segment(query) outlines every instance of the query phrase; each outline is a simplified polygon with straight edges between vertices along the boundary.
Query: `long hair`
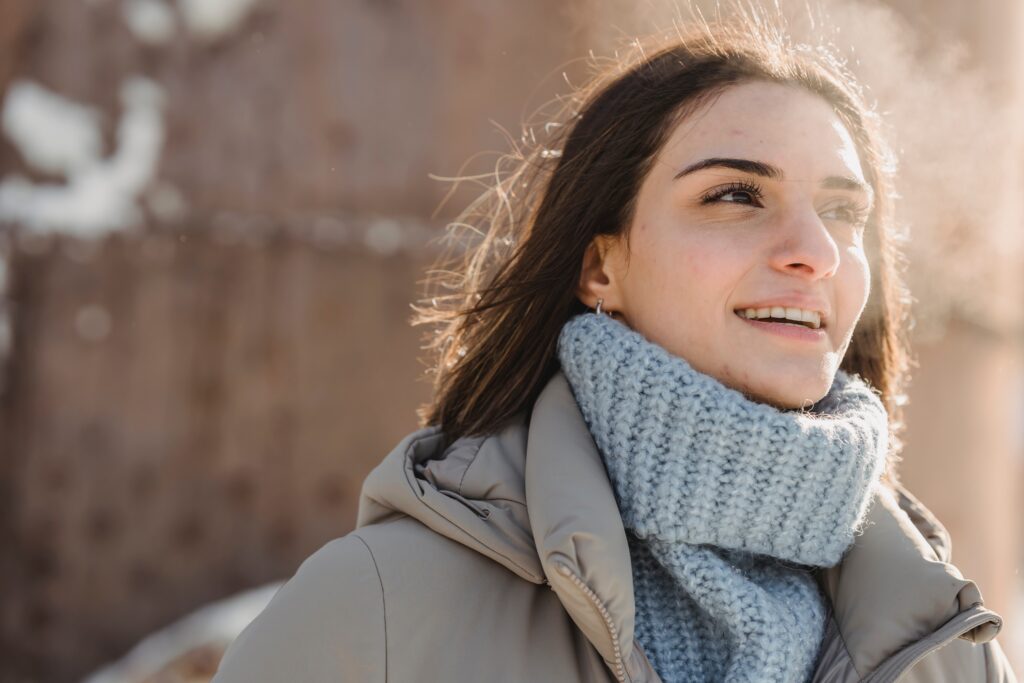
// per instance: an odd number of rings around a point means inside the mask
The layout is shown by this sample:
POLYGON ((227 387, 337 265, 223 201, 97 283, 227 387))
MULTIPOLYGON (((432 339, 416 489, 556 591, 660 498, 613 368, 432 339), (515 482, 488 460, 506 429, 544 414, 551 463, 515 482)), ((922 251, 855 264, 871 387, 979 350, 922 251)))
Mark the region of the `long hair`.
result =
POLYGON ((622 234, 630 226, 638 191, 660 148, 679 122, 717 93, 742 82, 761 81, 799 86, 827 100, 855 141, 867 180, 877 197, 865 231, 865 244, 872 273, 871 292, 841 367, 860 376, 879 393, 889 415, 891 445, 884 478, 895 484, 902 420, 903 389, 911 362, 905 332, 910 299, 903 283, 902 233, 895 228, 892 208, 894 159, 881 134, 879 118, 867 104, 860 86, 831 49, 792 44, 780 26, 746 13, 726 21, 697 23, 689 32, 677 31, 667 43, 663 37, 634 41, 632 54, 607 61, 574 96, 558 100, 558 108, 526 136, 526 143, 504 158, 507 168, 496 171, 494 181, 449 228, 468 228, 476 240, 468 246, 455 242, 427 279, 426 296, 415 308, 414 324, 429 324, 428 345, 434 388, 433 400, 420 409, 421 424, 439 425, 449 442, 461 436, 489 433, 531 405, 557 368, 556 341, 564 322, 587 308, 575 296, 585 250, 597 234, 622 234))

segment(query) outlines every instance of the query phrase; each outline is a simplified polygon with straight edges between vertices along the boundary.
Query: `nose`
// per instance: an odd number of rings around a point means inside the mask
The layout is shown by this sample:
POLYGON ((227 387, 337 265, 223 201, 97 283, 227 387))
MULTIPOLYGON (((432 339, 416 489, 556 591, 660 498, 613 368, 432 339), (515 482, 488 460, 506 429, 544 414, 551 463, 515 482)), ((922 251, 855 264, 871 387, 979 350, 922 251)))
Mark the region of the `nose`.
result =
POLYGON ((841 252, 833 236, 821 218, 813 208, 789 211, 782 219, 777 232, 779 239, 772 255, 772 264, 777 270, 809 279, 818 279, 833 276, 840 265, 841 252))

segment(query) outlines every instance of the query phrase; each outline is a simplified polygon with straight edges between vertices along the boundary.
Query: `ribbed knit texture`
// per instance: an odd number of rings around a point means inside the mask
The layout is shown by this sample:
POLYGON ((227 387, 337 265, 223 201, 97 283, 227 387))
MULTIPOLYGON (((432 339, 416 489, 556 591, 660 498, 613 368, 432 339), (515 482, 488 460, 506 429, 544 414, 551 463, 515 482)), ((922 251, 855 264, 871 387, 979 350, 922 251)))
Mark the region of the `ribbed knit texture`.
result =
POLYGON ((665 682, 803 683, 810 677, 824 630, 827 604, 812 575, 812 568, 837 565, 863 522, 872 487, 881 475, 888 443, 887 415, 879 398, 861 379, 839 371, 827 396, 807 410, 783 410, 747 398, 606 315, 585 313, 567 322, 558 340, 558 355, 579 407, 605 462, 629 539, 636 599, 636 636, 665 682))

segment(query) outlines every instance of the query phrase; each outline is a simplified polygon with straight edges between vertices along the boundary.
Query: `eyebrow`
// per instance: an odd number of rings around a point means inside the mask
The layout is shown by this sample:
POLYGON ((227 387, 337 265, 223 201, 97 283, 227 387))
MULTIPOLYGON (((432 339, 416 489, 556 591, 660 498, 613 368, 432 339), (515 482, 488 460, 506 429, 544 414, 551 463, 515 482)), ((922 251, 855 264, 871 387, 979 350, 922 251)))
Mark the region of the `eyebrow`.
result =
MULTIPOLYGON (((674 180, 701 170, 712 168, 727 168, 775 180, 784 180, 784 174, 780 168, 764 162, 746 159, 713 157, 696 162, 686 167, 674 176, 674 180)), ((874 194, 872 188, 866 183, 850 176, 828 176, 822 182, 822 186, 827 189, 833 189, 862 192, 870 197, 874 194)))

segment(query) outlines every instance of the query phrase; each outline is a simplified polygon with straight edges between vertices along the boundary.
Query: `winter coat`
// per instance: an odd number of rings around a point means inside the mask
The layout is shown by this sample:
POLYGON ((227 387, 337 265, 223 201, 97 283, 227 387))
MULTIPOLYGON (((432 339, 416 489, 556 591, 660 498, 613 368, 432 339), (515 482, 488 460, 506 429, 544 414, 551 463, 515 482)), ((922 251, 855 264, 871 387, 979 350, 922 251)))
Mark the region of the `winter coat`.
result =
MULTIPOLYGON (((490 435, 461 438, 447 447, 437 427, 426 427, 407 436, 368 476, 361 491, 356 530, 313 553, 229 648, 212 683, 329 682, 393 683, 430 682, 661 682, 634 636, 635 610, 630 561, 625 532, 604 465, 563 374, 555 373, 532 408, 490 435)), ((905 489, 880 488, 869 508, 867 525, 838 565, 815 574, 831 607, 812 682, 1003 683, 1017 681, 995 639, 1002 618, 984 605, 979 589, 950 563, 950 537, 937 519, 905 489)))

